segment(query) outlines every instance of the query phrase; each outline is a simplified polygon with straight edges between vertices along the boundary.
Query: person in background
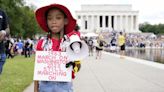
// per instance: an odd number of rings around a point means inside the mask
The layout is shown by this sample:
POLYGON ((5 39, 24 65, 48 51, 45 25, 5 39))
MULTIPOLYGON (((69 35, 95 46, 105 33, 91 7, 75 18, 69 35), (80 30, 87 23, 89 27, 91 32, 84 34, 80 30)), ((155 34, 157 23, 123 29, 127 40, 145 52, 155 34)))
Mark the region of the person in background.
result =
POLYGON ((18 54, 21 55, 23 51, 23 42, 19 39, 17 43, 18 49, 18 54))
POLYGON ((92 37, 91 36, 87 42, 89 43, 87 43, 89 48, 89 56, 93 56, 93 52, 94 44, 92 37))
POLYGON ((10 41, 11 40, 7 38, 5 45, 6 51, 6 57, 9 58, 11 57, 12 59, 14 56, 13 54, 12 56, 11 49, 13 45, 14 44, 10 41))
POLYGON ((96 59, 99 59, 97 58, 101 59, 102 55, 103 46, 104 46, 103 42, 100 38, 100 37, 97 38, 96 47, 96 59))
POLYGON ((30 57, 30 41, 28 37, 26 41, 25 40, 24 49, 24 53, 26 58, 29 57, 30 57))
POLYGON ((110 48, 111 52, 115 52, 116 50, 116 45, 117 47, 116 43, 117 44, 116 42, 116 38, 114 37, 112 37, 110 44, 110 48))
POLYGON ((120 48, 120 58, 125 58, 123 57, 125 54, 125 37, 121 31, 118 37, 118 44, 120 48))
POLYGON ((6 14, 3 10, 0 9, 0 76, 2 73, 4 63, 5 65, 6 58, 5 43, 5 38, 8 34, 9 36, 9 25, 8 18, 6 14))

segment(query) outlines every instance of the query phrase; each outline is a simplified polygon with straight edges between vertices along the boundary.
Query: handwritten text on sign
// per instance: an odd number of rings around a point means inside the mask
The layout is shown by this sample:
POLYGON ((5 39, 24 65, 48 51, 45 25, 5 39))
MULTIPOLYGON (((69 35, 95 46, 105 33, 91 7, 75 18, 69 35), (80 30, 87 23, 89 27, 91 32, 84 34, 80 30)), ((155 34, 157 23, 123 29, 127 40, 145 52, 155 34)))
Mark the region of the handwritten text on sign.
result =
POLYGON ((55 51, 36 51, 35 63, 34 74, 34 80, 49 81, 67 81, 67 82, 71 81, 71 68, 67 68, 65 67, 67 62, 69 62, 68 57, 65 52, 55 51))

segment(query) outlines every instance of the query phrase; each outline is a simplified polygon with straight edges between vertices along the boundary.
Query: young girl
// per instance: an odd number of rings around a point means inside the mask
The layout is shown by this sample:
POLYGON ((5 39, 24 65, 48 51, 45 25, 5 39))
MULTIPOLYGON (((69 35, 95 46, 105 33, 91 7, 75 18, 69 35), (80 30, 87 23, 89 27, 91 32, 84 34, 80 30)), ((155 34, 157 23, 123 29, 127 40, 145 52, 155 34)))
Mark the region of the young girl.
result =
MULTIPOLYGON (((61 46, 60 48, 61 40, 64 36, 65 35, 70 35, 75 31, 73 31, 76 25, 76 21, 75 20, 72 16, 70 12, 65 6, 57 4, 53 4, 51 5, 50 5, 40 8, 36 11, 36 18, 38 23, 42 29, 46 32, 48 32, 48 34, 47 38, 39 40, 36 49, 42 51, 42 50, 46 50, 61 51, 61 46)), ((72 83, 70 82, 65 82, 47 81, 40 81, 39 84, 39 86, 36 81, 35 84, 36 88, 38 86, 39 91, 40 92, 73 92, 72 85, 72 83)))

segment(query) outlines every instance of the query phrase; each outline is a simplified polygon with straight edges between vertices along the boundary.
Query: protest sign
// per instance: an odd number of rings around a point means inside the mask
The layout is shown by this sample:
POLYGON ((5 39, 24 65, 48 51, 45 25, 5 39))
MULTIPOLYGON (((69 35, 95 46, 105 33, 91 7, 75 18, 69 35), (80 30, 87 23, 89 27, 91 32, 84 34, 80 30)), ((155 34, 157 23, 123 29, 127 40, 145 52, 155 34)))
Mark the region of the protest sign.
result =
POLYGON ((71 78, 72 74, 70 73, 72 73, 72 69, 70 68, 66 68, 66 63, 70 62, 69 61, 68 57, 66 53, 67 52, 55 51, 36 51, 35 61, 34 74, 34 80, 45 81, 57 81, 70 82, 72 77, 71 78))

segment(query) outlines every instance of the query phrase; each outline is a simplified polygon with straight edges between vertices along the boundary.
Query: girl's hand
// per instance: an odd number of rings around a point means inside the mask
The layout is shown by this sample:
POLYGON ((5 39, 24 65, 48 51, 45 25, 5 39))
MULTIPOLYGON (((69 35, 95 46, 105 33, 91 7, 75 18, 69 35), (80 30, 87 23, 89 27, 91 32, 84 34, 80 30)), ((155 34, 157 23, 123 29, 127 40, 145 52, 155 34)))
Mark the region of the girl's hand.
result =
POLYGON ((66 64, 66 68, 71 67, 69 66, 73 66, 73 70, 75 73, 79 72, 79 71, 81 67, 81 62, 79 61, 73 61, 75 62, 70 62, 66 64))

